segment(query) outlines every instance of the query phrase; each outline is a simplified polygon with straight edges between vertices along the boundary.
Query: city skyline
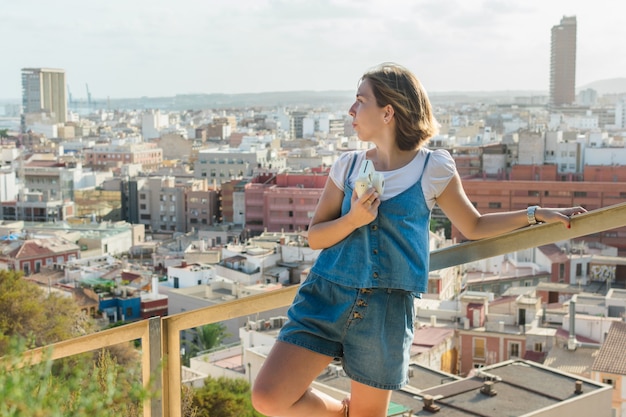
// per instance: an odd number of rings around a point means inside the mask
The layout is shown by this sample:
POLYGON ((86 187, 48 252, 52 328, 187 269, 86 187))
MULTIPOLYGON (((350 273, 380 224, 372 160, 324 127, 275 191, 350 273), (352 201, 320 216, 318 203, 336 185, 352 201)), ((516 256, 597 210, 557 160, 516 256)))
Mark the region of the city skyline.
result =
POLYGON ((511 2, 494 0, 432 1, 386 0, 382 1, 325 0, 321 2, 241 0, 232 2, 181 0, 173 10, 170 3, 139 0, 131 2, 114 1, 87 5, 76 0, 62 0, 52 3, 33 0, 7 5, 0 19, 0 32, 4 40, 5 65, 0 68, 0 99, 19 99, 21 95, 21 67, 61 68, 66 71, 70 92, 75 100, 87 98, 87 89, 93 97, 110 98, 174 96, 178 94, 245 93, 310 90, 318 91, 355 89, 358 78, 367 69, 383 61, 395 61, 415 71, 427 89, 432 92, 522 90, 549 91, 550 30, 564 16, 576 16, 578 23, 576 87, 603 79, 626 77, 626 56, 620 53, 620 43, 626 32, 609 0, 590 2, 575 0, 511 2))

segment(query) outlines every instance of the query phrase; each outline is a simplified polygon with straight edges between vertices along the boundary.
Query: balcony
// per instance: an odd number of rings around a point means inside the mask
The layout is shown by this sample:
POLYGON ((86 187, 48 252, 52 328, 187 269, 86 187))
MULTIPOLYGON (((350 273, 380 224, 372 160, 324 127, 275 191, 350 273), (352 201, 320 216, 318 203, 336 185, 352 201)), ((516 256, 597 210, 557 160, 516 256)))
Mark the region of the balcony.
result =
MULTIPOLYGON (((47 348, 52 347, 51 359, 59 359, 122 343, 139 339, 142 347, 142 379, 147 381, 156 376, 156 387, 162 395, 145 401, 143 413, 144 417, 180 417, 182 412, 181 389, 182 382, 180 353, 181 349, 180 332, 207 324, 224 321, 236 317, 253 316, 258 313, 290 305, 298 286, 291 286, 267 293, 238 299, 222 304, 165 317, 152 318, 54 344, 50 346, 27 351, 24 355, 24 363, 35 363, 42 360, 47 348)), ((544 224, 518 230, 499 237, 464 243, 432 252, 430 267, 432 271, 499 255, 626 226, 626 202, 577 216, 572 221, 572 227, 568 230, 560 224, 544 224)))

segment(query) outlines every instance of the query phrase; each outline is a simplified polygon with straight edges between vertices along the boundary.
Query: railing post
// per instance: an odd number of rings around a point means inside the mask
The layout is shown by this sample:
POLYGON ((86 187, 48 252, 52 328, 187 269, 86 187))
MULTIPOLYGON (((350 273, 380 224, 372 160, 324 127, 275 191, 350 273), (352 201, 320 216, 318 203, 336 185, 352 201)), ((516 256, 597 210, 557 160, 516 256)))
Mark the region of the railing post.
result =
POLYGON ((168 417, 181 417, 182 412, 181 389, 182 382, 180 350, 180 330, 167 318, 162 321, 162 357, 164 361, 163 374, 163 406, 164 414, 168 417))
POLYGON ((163 417, 163 404, 162 400, 163 394, 162 390, 163 382, 163 375, 161 370, 164 366, 161 359, 162 357, 162 344, 161 317, 154 317, 149 319, 148 328, 148 345, 144 347, 144 357, 148 357, 149 364, 144 363, 143 372, 144 384, 149 383, 152 376, 152 392, 156 394, 150 397, 149 404, 144 404, 144 416, 155 417, 163 417), (149 414, 147 413, 149 407, 149 414))

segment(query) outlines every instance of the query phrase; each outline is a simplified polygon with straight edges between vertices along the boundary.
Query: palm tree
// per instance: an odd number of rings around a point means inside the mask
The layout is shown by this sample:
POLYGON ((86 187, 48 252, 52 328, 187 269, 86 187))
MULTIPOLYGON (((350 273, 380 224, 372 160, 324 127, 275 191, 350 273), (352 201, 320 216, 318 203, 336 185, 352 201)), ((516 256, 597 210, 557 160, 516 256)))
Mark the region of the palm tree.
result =
POLYGON ((231 335, 226 333, 226 327, 220 323, 212 323, 195 328, 191 339, 184 344, 184 348, 182 354, 184 364, 188 365, 190 358, 195 356, 200 352, 207 351, 221 344, 222 340, 231 335))

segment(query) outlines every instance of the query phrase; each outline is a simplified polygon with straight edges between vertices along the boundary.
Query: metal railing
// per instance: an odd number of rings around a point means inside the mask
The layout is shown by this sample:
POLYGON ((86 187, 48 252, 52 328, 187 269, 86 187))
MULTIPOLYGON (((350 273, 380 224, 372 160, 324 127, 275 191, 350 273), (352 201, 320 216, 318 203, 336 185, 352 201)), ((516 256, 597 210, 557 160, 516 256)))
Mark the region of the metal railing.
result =
MULTIPOLYGON (((107 347, 124 342, 140 339, 143 352, 142 359, 142 377, 146 387, 152 376, 153 389, 160 390, 161 395, 147 400, 144 406, 144 417, 180 417, 182 412, 181 383, 180 331, 287 306, 292 302, 297 289, 295 285, 266 293, 243 298, 217 305, 164 317, 152 318, 61 342, 48 346, 27 351, 24 355, 24 363, 35 363, 43 359, 46 349, 52 348, 51 359, 58 359, 107 347)), ((538 225, 525 228, 497 237, 459 244, 431 252, 430 267, 432 271, 482 259, 626 226, 626 202, 575 216, 569 230, 560 223, 538 225)))

